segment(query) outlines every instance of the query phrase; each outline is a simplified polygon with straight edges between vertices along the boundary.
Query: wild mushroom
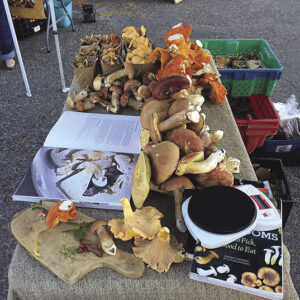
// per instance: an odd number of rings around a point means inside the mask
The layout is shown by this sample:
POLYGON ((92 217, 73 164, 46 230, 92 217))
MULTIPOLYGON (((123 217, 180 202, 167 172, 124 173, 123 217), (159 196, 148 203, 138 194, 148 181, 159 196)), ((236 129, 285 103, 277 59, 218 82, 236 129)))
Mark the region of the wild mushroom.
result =
POLYGON ((97 75, 94 80, 93 83, 93 87, 95 91, 99 91, 101 90, 102 82, 102 77, 99 75, 97 75))
POLYGON ((168 141, 164 141, 156 145, 150 153, 151 163, 153 176, 153 180, 155 184, 160 184, 164 182, 170 178, 174 172, 177 166, 179 159, 179 155, 180 155, 178 146, 173 143, 168 141))
POLYGON ((120 103, 119 98, 120 100, 120 94, 121 96, 122 92, 121 88, 120 88, 116 86, 111 86, 108 90, 112 92, 111 102, 113 109, 113 111, 109 108, 112 112, 117 112, 119 111, 120 103))
POLYGON ((129 79, 131 80, 126 81, 124 85, 124 92, 125 92, 129 90, 131 91, 137 101, 141 101, 142 99, 143 98, 139 96, 138 93, 137 89, 141 86, 141 84, 138 80, 134 79, 129 79))
POLYGON ((241 283, 244 285, 248 287, 252 287, 253 288, 257 286, 256 280, 257 282, 257 278, 256 274, 255 274, 251 272, 245 272, 242 274, 241 283))
POLYGON ((198 123, 200 119, 199 111, 192 109, 191 110, 181 111, 177 113, 176 113, 167 119, 159 123, 158 128, 160 132, 168 131, 169 130, 178 127, 182 126, 184 124, 193 122, 194 123, 198 123))
POLYGON ((188 129, 180 128, 176 128, 178 129, 174 129, 166 139, 176 144, 183 153, 188 154, 192 152, 199 152, 204 150, 203 143, 201 139, 192 131, 188 129))
POLYGON ((162 141, 162 138, 160 133, 158 129, 158 125, 159 121, 158 115, 154 112, 152 115, 151 121, 150 122, 149 131, 151 139, 154 144, 157 144, 162 141))
POLYGON ((211 260, 215 258, 215 259, 219 259, 219 255, 214 251, 213 250, 209 250, 209 253, 205 256, 197 256, 196 259, 195 259, 198 264, 208 264, 211 260))
POLYGON ((155 239, 151 241, 138 239, 135 239, 135 247, 132 248, 135 255, 140 258, 152 268, 160 273, 168 271, 170 267, 173 262, 178 263, 182 262, 185 256, 181 253, 185 250, 182 248, 182 244, 178 243, 175 237, 171 236, 168 227, 161 227, 158 232, 155 239))
POLYGON ((99 221, 95 221, 91 226, 91 229, 90 229, 92 233, 97 234, 98 237, 103 251, 110 255, 115 255, 116 253, 116 246, 111 236, 108 232, 106 228, 107 224, 107 222, 103 220, 97 220, 99 221))
POLYGON ((155 75, 153 73, 149 72, 145 72, 142 77, 142 81, 144 85, 149 86, 149 84, 153 81, 155 81, 155 75))
POLYGON ((218 163, 222 161, 224 159, 225 155, 225 150, 223 149, 219 149, 211 154, 208 158, 202 161, 196 161, 195 162, 194 157, 189 156, 185 156, 180 160, 175 173, 180 176, 181 175, 189 173, 192 174, 207 173, 211 171, 217 167, 218 163))
POLYGON ((72 98, 71 97, 67 97, 66 102, 69 107, 73 109, 75 108, 75 104, 72 98))
POLYGON ((283 290, 282 291, 282 286, 276 286, 275 288, 275 292, 281 294, 282 294, 283 290))
POLYGON ((179 176, 181 177, 176 177, 172 178, 165 182, 160 186, 160 189, 170 192, 173 192, 175 205, 175 212, 176 226, 180 232, 185 232, 187 228, 186 228, 183 217, 182 212, 181 206, 182 204, 182 194, 185 189, 195 189, 194 185, 192 183, 188 178, 184 176, 179 176))
POLYGON ((216 269, 212 266, 210 266, 210 269, 206 270, 205 270, 201 268, 197 268, 197 273, 201 276, 208 276, 212 275, 217 276, 217 274, 216 269))
POLYGON ((140 138, 141 148, 144 149, 145 147, 149 142, 150 138, 150 134, 149 130, 143 129, 141 131, 140 138))
POLYGON ((190 87, 190 80, 183 76, 174 75, 165 77, 158 81, 153 85, 152 93, 152 97, 156 99, 161 100, 166 99, 182 90, 187 88, 190 87))
POLYGON ((187 125, 189 129, 193 131, 198 135, 202 132, 205 125, 205 119, 206 117, 204 113, 201 113, 200 116, 199 122, 197 123, 190 123, 187 125))
POLYGON ((149 183, 151 178, 151 170, 150 161, 143 151, 140 154, 134 169, 132 177, 132 182, 131 191, 132 197, 135 207, 139 209, 143 207, 143 204, 147 197, 150 189, 149 183))
POLYGON ((128 76, 129 79, 133 79, 135 74, 133 67, 130 63, 125 62, 124 65, 125 68, 112 73, 106 77, 104 81, 105 85, 105 87, 110 87, 113 82, 118 79, 123 77, 128 76))
POLYGON ((156 234, 161 227, 160 219, 164 216, 157 210, 153 207, 149 206, 138 210, 132 211, 129 201, 125 197, 120 199, 123 207, 124 219, 115 219, 109 220, 108 225, 115 238, 118 238, 124 241, 129 240, 133 238, 138 238, 147 239, 151 240, 155 238, 156 234))
POLYGON ((48 212, 46 219, 46 223, 50 229, 54 228, 59 222, 67 222, 68 220, 72 220, 76 219, 78 214, 76 210, 75 205, 71 200, 64 200, 52 206, 48 212))
POLYGON ((281 246, 271 246, 271 249, 272 247, 275 251, 275 254, 272 256, 271 261, 271 265, 274 265, 276 262, 280 254, 279 248, 280 250, 281 246))
POLYGON ((78 93, 77 94, 74 90, 73 95, 74 103, 78 102, 76 101, 81 101, 88 97, 88 91, 84 89, 85 90, 82 90, 78 93))
POLYGON ((222 139, 224 132, 222 130, 218 130, 210 133, 209 131, 204 131, 200 133, 200 137, 203 142, 203 146, 206 147, 210 146, 213 143, 215 143, 222 139))
POLYGON ((175 114, 176 113, 180 112, 184 110, 188 110, 193 108, 194 107, 190 107, 190 103, 189 99, 185 98, 177 98, 172 104, 169 110, 169 116, 171 116, 175 114))
POLYGON ((142 85, 138 88, 137 93, 138 97, 142 99, 147 99, 151 97, 152 95, 151 91, 150 90, 149 86, 143 85, 142 85))
POLYGON ((271 249, 264 249, 265 253, 266 251, 265 256, 265 261, 268 266, 270 263, 270 261, 271 255, 275 252, 271 249))
POLYGON ((143 106, 143 103, 139 101, 137 101, 134 97, 130 96, 132 95, 132 93, 129 89, 128 91, 124 92, 121 97, 120 99, 120 103, 122 107, 126 107, 127 105, 135 110, 142 110, 143 106))
POLYGON ((260 268, 258 272, 258 278, 262 279, 264 284, 269 286, 274 287, 279 284, 279 283, 281 279, 279 273, 275 270, 271 268, 267 267, 262 267, 264 268, 260 268))
POLYGON ((258 290, 261 290, 269 292, 274 292, 274 291, 271 287, 267 286, 262 286, 258 288, 260 289, 258 290))
POLYGON ((153 100, 148 102, 143 106, 140 119, 141 124, 144 129, 149 129, 150 123, 150 118, 151 120, 153 112, 157 113, 158 117, 160 121, 161 122, 167 118, 168 116, 168 111, 171 104, 167 102, 157 100, 153 100))
POLYGON ((78 101, 75 103, 75 107, 77 111, 81 112, 89 110, 94 108, 95 106, 95 104, 88 102, 78 101))

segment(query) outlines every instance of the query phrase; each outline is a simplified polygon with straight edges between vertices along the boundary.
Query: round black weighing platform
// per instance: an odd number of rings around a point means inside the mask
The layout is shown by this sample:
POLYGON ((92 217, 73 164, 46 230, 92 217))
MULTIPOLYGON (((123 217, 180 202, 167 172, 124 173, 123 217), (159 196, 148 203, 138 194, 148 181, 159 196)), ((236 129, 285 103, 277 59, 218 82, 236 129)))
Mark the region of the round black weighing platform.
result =
POLYGON ((249 196, 237 189, 225 186, 214 186, 199 190, 193 193, 188 206, 188 214, 191 219, 196 225, 205 230, 212 233, 223 234, 229 234, 238 232, 243 230, 250 226, 255 221, 257 214, 256 206, 249 196))

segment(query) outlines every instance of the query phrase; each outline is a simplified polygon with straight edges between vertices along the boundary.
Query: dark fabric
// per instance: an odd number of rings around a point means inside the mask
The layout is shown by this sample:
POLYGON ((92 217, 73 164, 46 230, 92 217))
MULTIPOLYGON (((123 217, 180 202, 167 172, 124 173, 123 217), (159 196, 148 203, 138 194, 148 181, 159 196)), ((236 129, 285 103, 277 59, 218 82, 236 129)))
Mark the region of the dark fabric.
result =
POLYGON ((13 40, 11 34, 4 7, 3 0, 0 0, 0 53, 3 55, 5 55, 13 51, 14 47, 13 40))

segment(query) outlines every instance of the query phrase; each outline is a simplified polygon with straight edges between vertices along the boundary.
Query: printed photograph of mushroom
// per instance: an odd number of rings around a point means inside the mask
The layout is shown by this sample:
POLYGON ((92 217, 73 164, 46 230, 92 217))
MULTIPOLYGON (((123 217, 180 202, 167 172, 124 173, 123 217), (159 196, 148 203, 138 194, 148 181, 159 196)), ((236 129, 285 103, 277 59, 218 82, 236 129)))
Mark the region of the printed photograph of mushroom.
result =
POLYGON ((72 199, 74 202, 103 203, 119 205, 119 199, 126 196, 130 199, 130 191, 133 169, 136 163, 137 155, 120 153, 70 149, 42 147, 36 155, 33 161, 31 171, 32 181, 37 193, 41 197, 51 199, 72 199))
POLYGON ((191 279, 197 280, 219 285, 272 299, 283 299, 282 274, 282 268, 283 262, 281 248, 282 239, 280 230, 274 230, 272 231, 252 231, 252 233, 241 238, 223 247, 215 249, 207 249, 198 244, 196 245, 194 255, 190 276, 191 279))

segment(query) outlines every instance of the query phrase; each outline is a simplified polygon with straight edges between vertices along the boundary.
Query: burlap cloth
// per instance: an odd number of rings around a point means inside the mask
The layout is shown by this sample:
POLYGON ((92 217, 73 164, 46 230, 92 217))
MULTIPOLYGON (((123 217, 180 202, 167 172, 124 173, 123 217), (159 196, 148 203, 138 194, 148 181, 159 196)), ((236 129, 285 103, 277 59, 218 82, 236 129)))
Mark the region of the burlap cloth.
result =
MULTIPOLYGON (((128 279, 114 271, 102 268, 97 269, 88 274, 74 285, 69 285, 60 280, 26 253, 21 247, 17 246, 12 259, 8 274, 9 284, 8 300, 25 299, 31 300, 38 299, 56 300, 90 299, 166 299, 182 299, 241 300, 245 299, 252 300, 262 298, 237 291, 213 285, 190 280, 188 276, 191 266, 191 261, 186 261, 181 264, 173 264, 168 274, 160 274, 147 267, 142 277, 138 279, 128 279)), ((224 131, 224 137, 218 146, 226 148, 228 155, 241 159, 241 173, 238 177, 255 181, 256 177, 229 106, 227 101, 220 105, 205 104, 203 110, 207 117, 207 123, 213 131, 219 129, 224 131)), ((183 241, 184 237, 175 229, 174 214, 174 207, 172 198, 155 193, 151 193, 145 204, 154 206, 164 214, 162 225, 170 228, 171 232, 175 234, 179 240, 183 241)), ((288 250, 284 246, 284 299, 293 300, 298 298, 289 274, 290 266, 290 256, 288 250)), ((108 219, 122 216, 122 212, 90 209, 81 209, 86 213, 96 218, 108 219)), ((130 249, 130 243, 123 243, 119 247, 130 249)), ((71 93, 76 86, 73 81, 71 93)), ((133 113, 129 109, 126 113, 133 113)))

